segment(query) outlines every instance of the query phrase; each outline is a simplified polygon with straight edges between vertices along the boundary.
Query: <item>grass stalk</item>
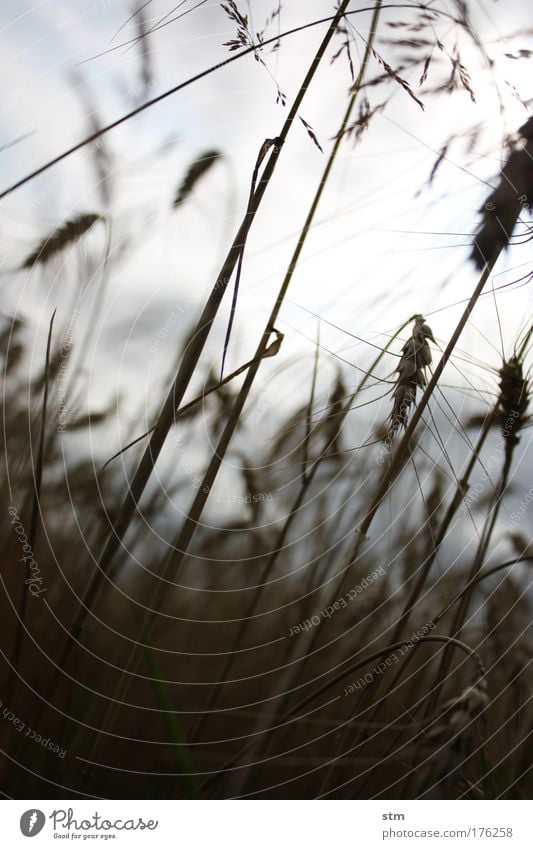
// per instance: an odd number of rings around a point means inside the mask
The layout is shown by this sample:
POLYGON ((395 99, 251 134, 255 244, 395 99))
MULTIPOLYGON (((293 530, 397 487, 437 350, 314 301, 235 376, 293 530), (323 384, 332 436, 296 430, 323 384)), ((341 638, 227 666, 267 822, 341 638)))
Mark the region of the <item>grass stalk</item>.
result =
MULTIPOLYGON (((71 630, 71 637, 64 648, 60 664, 61 668, 67 662, 74 644, 78 640, 86 618, 97 597, 106 573, 134 514, 136 507, 151 473, 197 364, 231 276, 237 265, 250 228, 272 176, 282 148, 303 100, 350 0, 342 1, 313 59, 295 98, 275 145, 271 146, 269 156, 262 175, 249 201, 246 215, 221 270, 195 331, 185 352, 178 372, 151 436, 149 445, 142 458, 116 519, 114 530, 107 539, 93 578, 84 596, 80 610, 71 630)), ((180 566, 194 533, 228 445, 272 335, 283 299, 292 275, 292 268, 285 281, 242 387, 197 494, 174 547, 177 551, 177 564, 171 554, 163 568, 162 578, 169 580, 180 566)), ((156 588, 152 611, 145 627, 146 633, 152 634, 157 617, 156 611, 166 590, 165 583, 156 588)), ((140 664, 139 653, 133 650, 137 657, 131 657, 134 669, 140 664)), ((120 679, 118 687, 122 689, 125 685, 120 679)), ((301 250, 300 245, 296 253, 296 262, 301 250)), ((337 151, 341 139, 334 144, 337 151)), ((318 202, 313 205, 313 216, 318 202)), ((121 678, 128 675, 126 669, 121 678)))
MULTIPOLYGON (((236 52, 197 74, 156 96, 146 101, 137 107, 109 124, 97 130, 44 164, 9 186, 0 193, 1 200, 32 180, 117 127, 174 94, 199 81, 215 73, 219 70, 257 51, 257 44, 236 52)), ((335 15, 330 15, 296 27, 262 41, 263 48, 281 41, 287 37, 326 23, 334 24, 336 29, 339 19, 346 15, 362 14, 374 10, 374 4, 349 12, 345 8, 347 4, 343 3, 344 8, 340 15, 338 9, 335 15)), ((384 8, 412 8, 412 4, 394 4, 387 4, 384 8)))
MULTIPOLYGON (((405 639, 388 645, 357 661, 340 672, 297 703, 278 717, 278 723, 277 727, 281 727, 289 722, 297 713, 305 708, 317 698, 363 667, 408 645, 412 641, 405 639)), ((425 643, 436 643, 454 646, 465 653, 472 662, 476 671, 476 676, 480 678, 485 675, 485 668, 479 655, 464 642, 446 635, 430 634, 419 637, 419 641, 425 643)), ((212 784, 225 777, 228 772, 235 767, 243 756, 250 753, 256 745, 256 741, 254 740, 247 744, 237 753, 225 762, 221 768, 216 772, 201 786, 200 790, 205 792, 212 784)), ((312 711, 315 712, 341 698, 340 694, 312 711)), ((343 667, 350 659, 350 657, 341 663, 343 667)), ((266 734, 269 729, 265 729, 259 733, 266 734)), ((301 716, 292 721, 299 722, 301 716)), ((254 760, 254 766, 261 763, 254 760)), ((239 769, 247 769, 246 764, 239 769)))
MULTIPOLYGON (((407 424, 402 438, 378 485, 375 493, 361 523, 357 528, 351 551, 340 571, 341 577, 333 589, 327 606, 331 605, 341 595, 348 570, 356 562, 373 520, 384 498, 401 470, 410 450, 410 443, 415 430, 445 368, 466 325, 471 314, 477 303, 499 254, 498 252, 485 267, 461 317, 452 334, 446 348, 436 366, 421 399, 414 409, 407 424)), ((282 705, 288 700, 291 690, 283 687, 280 692, 285 692, 282 705)), ((311 640, 314 646, 319 637, 319 629, 315 629, 316 634, 311 633, 311 640)), ((306 647, 303 655, 306 660, 309 656, 311 649, 306 647)))
MULTIPOLYGON (((182 406, 176 411, 175 420, 178 420, 190 412, 200 403, 206 399, 209 395, 225 386, 243 373, 256 361, 255 357, 248 361, 221 380, 204 391, 190 402, 182 406)), ((102 468, 104 469, 115 459, 120 456, 130 448, 151 434, 155 428, 154 426, 130 442, 105 462, 102 468)), ((274 356, 278 353, 280 347, 284 336, 279 331, 273 330, 277 337, 268 347, 264 353, 263 358, 274 356)))
MULTIPOLYGON (((486 518, 482 534, 478 544, 472 565, 467 579, 467 583, 459 598, 459 604, 451 628, 451 635, 459 635, 464 625, 476 582, 476 578, 480 575, 495 526, 501 505, 503 496, 507 486, 512 460, 512 449, 506 455, 499 483, 492 502, 491 508, 486 518)), ((452 653, 448 647, 443 653, 435 681, 432 697, 428 704, 428 712, 433 710, 448 676, 452 658, 452 653)))
MULTIPOLYGON (((33 497, 28 540, 33 556, 39 527, 40 499, 43 472, 48 398, 49 390, 49 370, 54 320, 57 312, 54 308, 50 321, 48 333, 45 360, 43 395, 41 413, 40 432, 36 466, 33 477, 33 497)), ((20 599, 15 636, 7 682, 7 689, 14 703, 22 649, 29 593, 30 568, 26 565, 25 576, 20 599)))
MULTIPOLYGON (((324 189, 329 177, 353 109, 364 71, 363 67, 359 85, 350 98, 349 104, 312 203, 272 311, 238 396, 235 402, 193 503, 179 535, 173 543, 171 551, 163 568, 163 575, 168 580, 174 579, 182 564, 226 452, 256 376, 279 315, 280 310, 305 243, 311 228, 324 189)), ((255 608, 264 582, 261 580, 247 612, 248 616, 243 618, 237 636, 237 648, 243 636, 247 620, 255 608)), ((207 703, 212 706, 216 702, 223 680, 222 675, 207 703)), ((281 546, 277 546, 273 556, 269 560, 264 572, 265 578, 274 564, 281 546)), ((194 730, 195 739, 203 726, 204 719, 200 718, 194 730)), ((232 651, 223 669, 226 675, 232 660, 232 651)), ((347 3, 343 3, 338 12, 346 8, 347 3)), ((334 30, 330 28, 328 34, 331 39, 334 30)), ((157 610, 158 599, 152 607, 157 610)))

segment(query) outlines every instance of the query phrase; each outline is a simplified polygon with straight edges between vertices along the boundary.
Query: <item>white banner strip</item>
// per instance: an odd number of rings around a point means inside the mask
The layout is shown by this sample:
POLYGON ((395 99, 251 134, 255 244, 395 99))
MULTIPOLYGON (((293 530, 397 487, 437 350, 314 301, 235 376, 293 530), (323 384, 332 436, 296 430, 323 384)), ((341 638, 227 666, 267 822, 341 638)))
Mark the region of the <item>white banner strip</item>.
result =
POLYGON ((533 844, 532 830, 527 813, 531 803, 518 801, 273 801, 174 801, 148 800, 10 801, 0 803, 0 822, 3 847, 56 847, 67 841, 85 845, 128 847, 203 849, 327 849, 334 847, 341 849, 373 849, 377 847, 419 847, 423 849, 451 847, 499 847, 503 849, 529 849, 533 844))

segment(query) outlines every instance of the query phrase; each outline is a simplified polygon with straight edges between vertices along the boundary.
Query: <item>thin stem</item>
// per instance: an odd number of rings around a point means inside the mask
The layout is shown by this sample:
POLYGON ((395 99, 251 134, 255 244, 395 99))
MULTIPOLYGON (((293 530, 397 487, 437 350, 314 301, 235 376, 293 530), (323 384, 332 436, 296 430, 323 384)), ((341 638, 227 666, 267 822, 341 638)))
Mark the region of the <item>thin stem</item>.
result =
POLYGON ((307 477, 309 454, 309 448, 312 430, 312 419, 315 400, 318 371, 320 351, 320 324, 318 321, 317 326, 317 336, 314 356, 310 395, 307 407, 307 412, 305 422, 305 433, 302 452, 303 453, 302 466, 302 476, 304 484, 307 477))
MULTIPOLYGON (((407 639, 390 644, 356 662, 336 675, 330 680, 302 699, 295 705, 280 716, 278 727, 282 727, 293 717, 317 698, 350 675, 372 662, 407 646, 412 648, 419 642, 430 642, 442 643, 455 646, 465 653, 474 663, 478 677, 484 676, 485 670, 482 661, 478 654, 463 642, 454 638, 444 635, 431 634, 417 637, 417 643, 413 644, 413 640, 407 639)), ((256 743, 254 739, 229 760, 201 786, 200 790, 204 791, 219 778, 225 777, 228 771, 237 764, 241 757, 255 747, 256 743)), ((322 707, 338 700, 341 696, 337 696, 332 700, 328 701, 322 707)), ((321 709, 320 705, 312 710, 317 711, 321 709)), ((254 765, 260 766, 259 761, 254 761, 254 765)), ((261 733, 265 734, 271 729, 266 729, 261 733)), ((243 765, 240 769, 246 769, 248 765, 243 765)), ((300 717, 293 721, 298 722, 300 717)))
MULTIPOLYGON (((515 443, 507 444, 507 449, 499 484, 489 513, 486 518, 482 535, 477 547, 476 554, 469 573, 467 583, 460 596, 460 603, 453 621, 450 633, 454 636, 460 634, 465 622, 472 595, 476 577, 480 574, 501 506, 503 496, 507 486, 512 460, 513 447, 515 443)), ((428 712, 434 708, 444 684, 447 679, 452 657, 452 652, 449 647, 443 653, 439 669, 436 678, 432 697, 428 705, 428 712)))
MULTIPOLYGON (((332 597, 333 601, 341 595, 347 572, 357 559, 361 547, 382 501, 402 467, 405 457, 409 454, 410 441, 443 371, 479 298, 487 280, 499 255, 499 250, 486 265, 462 315, 454 331, 442 356, 438 363, 418 405, 413 412, 407 425, 402 439, 389 465, 384 473, 369 507, 362 522, 356 530, 355 539, 352 550, 343 567, 340 571, 341 575, 340 582, 333 588, 332 597)), ((314 629, 317 633, 312 635, 313 644, 319 638, 319 629, 314 629)), ((284 704, 288 696, 287 691, 284 697, 284 704)), ((306 660, 309 656, 309 652, 305 652, 306 660)))
MULTIPOLYGON (((231 275, 239 259, 247 234, 272 175, 283 145, 308 89, 350 0, 343 0, 326 33, 310 66, 275 145, 271 147, 268 161, 248 206, 247 213, 210 296, 193 337, 184 355, 181 366, 127 495, 117 518, 114 532, 109 536, 93 580, 86 593, 65 653, 68 657, 87 615, 97 596, 104 575, 135 511, 138 500, 150 475, 158 455, 174 419, 175 414, 194 371, 231 275)), ((152 607, 144 632, 152 635, 157 619, 157 609, 167 591, 166 584, 180 568, 219 469, 231 437, 236 427, 253 382, 267 348, 302 245, 295 251, 295 259, 286 277, 239 394, 197 494, 179 535, 162 570, 163 581, 155 589, 152 607)), ((137 668, 143 657, 134 647, 130 655, 133 668, 137 668)), ((127 688, 128 663, 117 686, 127 688)), ((321 190, 311 210, 314 217, 321 190)), ((306 236, 313 219, 308 217, 306 236)), ((336 151, 340 143, 339 138, 334 145, 336 151)), ((331 159, 325 173, 331 171, 331 159)))
MULTIPOLYGON (((24 177, 17 181, 0 193, 0 200, 76 152, 82 149, 113 129, 177 92, 246 56, 256 52, 257 44, 230 55, 223 60, 145 102, 113 122, 99 129, 24 177)), ((301 32, 324 23, 337 22, 339 18, 339 11, 333 16, 328 16, 299 26, 263 41, 261 46, 265 47, 291 35, 301 32)), ((388 4, 383 8, 415 8, 422 9, 426 7, 419 4, 388 4)), ((359 14, 374 10, 373 5, 345 13, 350 15, 359 14)))
MULTIPOLYGON (((43 398, 42 403, 39 444, 36 464, 33 479, 33 499, 28 540, 32 558, 34 557, 38 528, 38 523, 40 508, 40 497, 42 481, 44 458, 47 408, 49 387, 49 368, 54 320, 57 310, 54 309, 50 321, 48 333, 45 360, 43 398)), ((18 680, 17 673, 19 667, 23 641, 28 600, 30 578, 31 572, 28 564, 26 565, 24 582, 19 606, 16 631, 7 683, 7 692, 11 694, 13 701, 18 680)))
POLYGON ((467 467, 462 477, 458 482, 453 498, 439 527, 436 539, 431 551, 420 566, 420 574, 404 607, 392 636, 393 641, 400 638, 402 632, 407 626, 410 617, 426 581, 438 551, 449 530, 452 520, 464 498, 469 486, 471 475, 476 463, 479 459, 480 453, 492 426, 495 416, 494 411, 486 418, 476 446, 472 450, 467 467))

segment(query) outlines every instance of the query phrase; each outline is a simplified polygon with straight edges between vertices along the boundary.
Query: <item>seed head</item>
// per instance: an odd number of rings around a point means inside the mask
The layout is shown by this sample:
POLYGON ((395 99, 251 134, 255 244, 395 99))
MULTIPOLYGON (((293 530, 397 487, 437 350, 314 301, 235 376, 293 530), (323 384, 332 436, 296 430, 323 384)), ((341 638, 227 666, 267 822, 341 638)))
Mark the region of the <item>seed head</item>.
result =
POLYGON ((85 213, 79 215, 72 219, 68 220, 63 224, 57 228, 46 238, 41 241, 34 251, 31 252, 23 263, 22 268, 31 268, 40 263, 46 263, 69 245, 81 238, 94 224, 102 218, 98 214, 85 213))
POLYGON ((413 316, 414 324, 410 337, 403 346, 401 358, 397 370, 398 376, 393 395, 394 402, 390 418, 389 436, 395 433, 401 426, 406 427, 411 406, 416 402, 417 390, 426 387, 425 369, 431 364, 432 358, 428 340, 435 341, 431 330, 422 315, 413 316))
POLYGON ((518 443, 520 430, 524 427, 529 399, 529 387, 527 379, 523 375, 522 363, 518 357, 514 356, 508 361, 504 361, 499 373, 500 377, 500 391, 498 403, 498 417, 503 437, 513 446, 518 443))

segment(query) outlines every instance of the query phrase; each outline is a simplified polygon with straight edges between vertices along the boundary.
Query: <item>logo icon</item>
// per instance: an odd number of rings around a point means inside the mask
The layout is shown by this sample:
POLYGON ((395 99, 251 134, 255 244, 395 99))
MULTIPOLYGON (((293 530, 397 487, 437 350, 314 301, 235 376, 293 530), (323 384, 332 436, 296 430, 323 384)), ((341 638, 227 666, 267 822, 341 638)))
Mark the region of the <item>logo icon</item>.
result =
POLYGON ((30 809, 23 813, 20 819, 20 828, 23 835, 27 837, 33 837, 40 833, 45 824, 46 818, 44 813, 37 809, 30 809))

